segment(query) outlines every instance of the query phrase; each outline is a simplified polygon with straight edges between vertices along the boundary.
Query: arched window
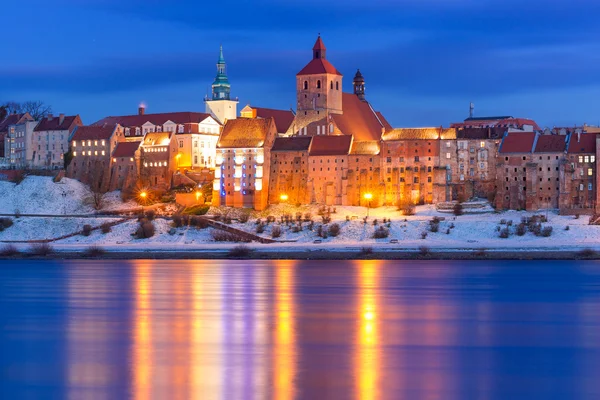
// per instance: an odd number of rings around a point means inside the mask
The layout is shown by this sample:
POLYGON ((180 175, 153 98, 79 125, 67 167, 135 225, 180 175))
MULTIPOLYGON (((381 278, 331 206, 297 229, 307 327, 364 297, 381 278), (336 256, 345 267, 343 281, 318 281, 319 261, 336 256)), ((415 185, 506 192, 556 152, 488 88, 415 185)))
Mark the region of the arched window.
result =
POLYGON ((339 82, 336 81, 336 90, 339 90, 339 82))
POLYGON ((317 80, 317 87, 316 85, 317 89, 319 89, 321 88, 321 81, 319 80, 317 80))
POLYGON ((333 89, 333 81, 331 81, 330 85, 330 89, 334 90, 333 89))
POLYGON ((308 88, 308 82, 306 81, 304 81, 304 90, 307 90, 308 88))

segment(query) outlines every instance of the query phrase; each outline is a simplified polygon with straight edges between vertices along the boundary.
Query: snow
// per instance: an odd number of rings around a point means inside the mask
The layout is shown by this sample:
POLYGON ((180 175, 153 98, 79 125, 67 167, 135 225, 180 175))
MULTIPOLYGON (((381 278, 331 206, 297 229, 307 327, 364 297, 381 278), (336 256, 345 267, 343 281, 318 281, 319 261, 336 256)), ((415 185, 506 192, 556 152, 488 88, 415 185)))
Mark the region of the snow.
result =
POLYGON ((88 224, 94 227, 99 226, 104 223, 119 220, 114 218, 64 218, 42 217, 23 217, 19 218, 13 218, 13 225, 0 233, 0 241, 17 241, 40 240, 53 239, 82 230, 84 225, 88 224))

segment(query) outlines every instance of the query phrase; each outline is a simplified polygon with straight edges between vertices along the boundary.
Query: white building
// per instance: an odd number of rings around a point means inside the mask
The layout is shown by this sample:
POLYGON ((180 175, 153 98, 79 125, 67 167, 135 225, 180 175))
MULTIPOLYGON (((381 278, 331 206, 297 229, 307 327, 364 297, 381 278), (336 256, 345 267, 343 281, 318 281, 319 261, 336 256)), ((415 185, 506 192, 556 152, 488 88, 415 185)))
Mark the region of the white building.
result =
POLYGON ((64 167, 64 154, 69 150, 69 139, 76 127, 83 125, 79 115, 71 116, 67 116, 61 114, 57 117, 49 115, 41 120, 34 130, 33 134, 31 158, 31 167, 45 169, 59 169, 64 167))

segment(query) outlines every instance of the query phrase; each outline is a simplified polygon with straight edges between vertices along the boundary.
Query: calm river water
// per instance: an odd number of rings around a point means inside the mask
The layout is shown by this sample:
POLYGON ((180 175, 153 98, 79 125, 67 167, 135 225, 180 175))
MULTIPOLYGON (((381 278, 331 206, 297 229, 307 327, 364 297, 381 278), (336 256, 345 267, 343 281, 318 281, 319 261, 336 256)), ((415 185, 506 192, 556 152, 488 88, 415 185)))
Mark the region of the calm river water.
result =
POLYGON ((531 262, 247 261, 6 262, 0 261, 0 399, 14 399, 366 399, 599 399, 600 393, 600 264, 591 262, 531 262))

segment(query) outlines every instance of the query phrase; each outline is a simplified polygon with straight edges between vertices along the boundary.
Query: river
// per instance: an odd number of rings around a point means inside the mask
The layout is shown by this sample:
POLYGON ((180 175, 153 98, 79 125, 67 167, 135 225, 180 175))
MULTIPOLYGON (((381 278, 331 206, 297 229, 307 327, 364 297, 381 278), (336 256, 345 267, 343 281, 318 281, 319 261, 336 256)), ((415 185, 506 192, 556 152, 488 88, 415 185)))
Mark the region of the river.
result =
POLYGON ((600 263, 591 262, 340 261, 90 261, 0 261, 0 399, 61 398, 68 399, 551 399, 599 399, 600 393, 600 263))

